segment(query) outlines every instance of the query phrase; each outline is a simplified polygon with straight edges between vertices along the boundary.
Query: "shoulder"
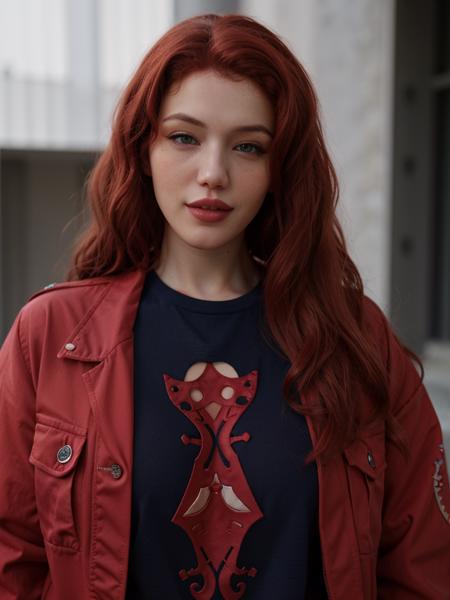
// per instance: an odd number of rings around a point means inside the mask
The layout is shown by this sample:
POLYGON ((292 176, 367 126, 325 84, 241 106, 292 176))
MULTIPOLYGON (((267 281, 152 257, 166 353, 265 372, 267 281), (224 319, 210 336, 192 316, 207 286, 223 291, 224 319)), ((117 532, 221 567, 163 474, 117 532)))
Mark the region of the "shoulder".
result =
POLYGON ((95 302, 95 299, 103 294, 113 281, 113 277, 99 277, 95 278, 76 281, 67 281, 59 283, 52 283, 47 285, 33 294, 27 301, 19 313, 20 318, 25 321, 38 319, 56 312, 67 311, 74 313, 80 313, 95 302))
POLYGON ((103 306, 110 311, 117 313, 126 305, 131 291, 139 288, 142 278, 142 274, 138 269, 121 273, 80 280, 49 284, 32 295, 20 311, 16 320, 20 328, 34 339, 42 338, 48 330, 52 332, 64 330, 68 332, 74 327, 81 323, 86 321, 103 306))
POLYGON ((28 300, 27 305, 31 303, 36 304, 44 304, 48 302, 52 302, 54 298, 58 298, 65 297, 69 298, 84 294, 88 291, 95 291, 95 289, 110 284, 113 280, 113 276, 107 276, 73 281, 54 282, 48 284, 41 289, 32 294, 28 300), (36 298, 44 298, 42 299, 36 302, 36 298))
POLYGON ((417 356, 404 345, 395 332, 388 319, 378 305, 368 297, 364 297, 362 321, 371 343, 375 345, 386 370, 390 399, 394 412, 398 412, 401 408, 412 400, 418 400, 426 393, 423 383, 423 377, 422 366, 417 356))
POLYGON ((418 357, 406 347, 397 334, 389 320, 382 310, 373 300, 366 296, 363 297, 362 325, 365 330, 370 336, 372 343, 376 344, 383 357, 385 362, 392 368, 392 364, 399 360, 405 360, 413 365, 412 358, 417 359, 418 357))
POLYGON ((375 345, 385 365, 389 360, 389 347, 395 335, 383 311, 376 302, 367 296, 364 295, 362 305, 361 324, 363 329, 371 343, 375 345))
POLYGON ((72 328, 88 321, 95 313, 98 317, 107 314, 112 318, 120 319, 123 312, 135 302, 140 293, 145 272, 140 270, 130 270, 122 273, 74 281, 50 284, 34 294, 23 307, 19 314, 18 319, 20 326, 34 338, 41 338, 46 330, 57 331, 65 330, 68 335, 72 328))
POLYGON ((58 302, 76 302, 85 298, 89 299, 101 293, 106 289, 113 288, 124 291, 137 285, 139 287, 147 272, 140 269, 130 269, 123 272, 78 280, 49 283, 29 297, 25 307, 37 307, 51 305, 58 302))
POLYGON ((111 285, 112 277, 99 277, 90 279, 49 284, 32 295, 23 306, 17 316, 11 331, 16 331, 23 348, 29 352, 34 348, 40 348, 51 340, 59 344, 63 343, 64 332, 68 334, 91 308, 98 303, 111 285))

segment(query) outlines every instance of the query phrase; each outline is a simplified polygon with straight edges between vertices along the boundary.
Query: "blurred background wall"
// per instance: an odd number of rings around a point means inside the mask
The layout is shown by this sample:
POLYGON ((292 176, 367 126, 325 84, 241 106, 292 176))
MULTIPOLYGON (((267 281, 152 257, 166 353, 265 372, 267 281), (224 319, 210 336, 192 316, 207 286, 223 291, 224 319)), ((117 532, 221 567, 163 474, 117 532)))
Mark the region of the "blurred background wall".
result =
POLYGON ((340 215, 351 253, 363 276, 367 293, 386 311, 400 337, 426 360, 426 383, 448 436, 450 434, 450 2, 443 0, 224 0, 0 0, 0 338, 4 337, 16 313, 27 297, 50 281, 63 279, 73 238, 82 223, 81 211, 84 178, 107 140, 114 106, 120 92, 145 52, 171 24, 200 12, 240 12, 254 17, 279 34, 308 69, 319 95, 326 137, 341 183, 340 215))

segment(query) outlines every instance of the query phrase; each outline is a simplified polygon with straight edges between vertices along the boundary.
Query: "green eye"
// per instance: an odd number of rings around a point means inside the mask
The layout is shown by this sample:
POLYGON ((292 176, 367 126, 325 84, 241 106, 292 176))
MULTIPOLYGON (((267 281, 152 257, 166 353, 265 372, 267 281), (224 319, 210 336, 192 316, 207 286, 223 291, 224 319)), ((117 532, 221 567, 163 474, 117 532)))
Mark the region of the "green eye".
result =
POLYGON ((191 141, 194 141, 196 144, 196 140, 191 136, 187 134, 177 133, 179 134, 174 134, 168 137, 172 140, 177 144, 184 145, 190 145, 191 141))
POLYGON ((241 150, 245 153, 250 154, 263 154, 264 152, 263 148, 255 144, 249 143, 238 144, 237 148, 247 148, 247 150, 241 150))

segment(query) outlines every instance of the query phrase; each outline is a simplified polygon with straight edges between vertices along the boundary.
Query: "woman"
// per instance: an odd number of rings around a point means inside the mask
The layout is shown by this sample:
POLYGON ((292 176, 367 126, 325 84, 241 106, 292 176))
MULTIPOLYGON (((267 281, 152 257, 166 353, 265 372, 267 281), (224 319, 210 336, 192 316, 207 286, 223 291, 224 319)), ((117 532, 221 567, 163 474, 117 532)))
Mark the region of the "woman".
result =
POLYGON ((450 598, 450 498, 439 423, 409 353, 396 339, 380 310, 364 296, 360 277, 348 254, 336 216, 337 182, 322 136, 313 89, 302 67, 276 35, 248 17, 204 15, 177 24, 149 51, 126 88, 116 112, 111 140, 89 178, 88 194, 95 218, 76 249, 68 281, 38 293, 21 311, 5 343, 1 358, 0 417, 1 494, 0 579, 3 599, 107 599, 244 598, 298 600, 305 598, 409 600, 450 598))

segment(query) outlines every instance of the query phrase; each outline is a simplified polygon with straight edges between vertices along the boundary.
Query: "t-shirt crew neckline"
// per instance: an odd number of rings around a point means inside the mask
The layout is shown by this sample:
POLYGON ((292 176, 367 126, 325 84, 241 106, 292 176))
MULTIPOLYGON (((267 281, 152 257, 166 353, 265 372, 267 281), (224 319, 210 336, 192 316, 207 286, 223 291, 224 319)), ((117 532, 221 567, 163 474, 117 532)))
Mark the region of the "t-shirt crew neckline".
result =
POLYGON ((148 283, 158 295, 160 299, 166 303, 177 305, 194 312, 215 313, 222 313, 235 312, 252 306, 258 302, 261 296, 262 290, 262 285, 260 281, 253 289, 238 297, 227 300, 210 300, 195 298, 182 293, 169 286, 161 280, 155 271, 153 270, 148 272, 148 283))

